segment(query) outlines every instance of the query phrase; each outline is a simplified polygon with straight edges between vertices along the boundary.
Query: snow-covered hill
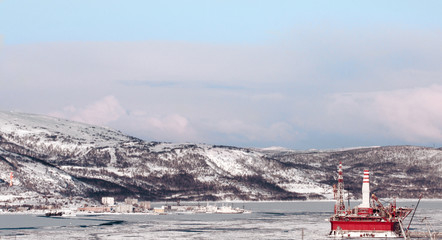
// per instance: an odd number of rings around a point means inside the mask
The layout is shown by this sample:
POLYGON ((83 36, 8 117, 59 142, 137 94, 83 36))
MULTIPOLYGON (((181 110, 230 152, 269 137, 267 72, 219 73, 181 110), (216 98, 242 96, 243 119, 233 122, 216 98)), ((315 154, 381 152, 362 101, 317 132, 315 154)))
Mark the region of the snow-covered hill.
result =
POLYGON ((51 196, 58 199, 78 197, 98 199, 102 196, 114 196, 118 198, 133 196, 148 200, 180 199, 185 200, 227 200, 231 199, 260 200, 332 198, 332 186, 335 182, 336 165, 340 161, 344 162, 346 188, 356 196, 360 196, 361 174, 364 168, 369 168, 374 172, 372 189, 382 197, 396 196, 403 197, 413 197, 422 192, 426 197, 441 198, 442 153, 440 149, 406 146, 357 148, 332 151, 294 151, 281 148, 254 149, 196 144, 177 144, 153 142, 145 142, 110 129, 39 115, 9 112, 0 112, 0 186, 4 195, 26 198, 34 198, 51 196), (9 187, 9 175, 12 170, 14 177, 14 187, 9 187))

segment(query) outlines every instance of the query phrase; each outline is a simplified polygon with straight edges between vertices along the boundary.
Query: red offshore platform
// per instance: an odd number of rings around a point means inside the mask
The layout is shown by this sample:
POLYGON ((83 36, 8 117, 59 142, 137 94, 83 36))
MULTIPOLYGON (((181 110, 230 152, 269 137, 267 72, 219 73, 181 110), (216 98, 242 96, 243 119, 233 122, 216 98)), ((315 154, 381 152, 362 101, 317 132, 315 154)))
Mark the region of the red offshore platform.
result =
POLYGON ((333 185, 334 195, 336 202, 334 209, 334 215, 330 218, 331 228, 330 235, 342 238, 343 237, 380 237, 384 238, 391 237, 402 237, 406 235, 402 222, 412 212, 413 208, 397 208, 395 200, 385 207, 373 193, 370 198, 369 179, 369 170, 364 170, 362 189, 362 203, 358 206, 352 209, 346 209, 344 201, 344 187, 342 167, 342 163, 340 161, 338 169, 338 185, 333 185))

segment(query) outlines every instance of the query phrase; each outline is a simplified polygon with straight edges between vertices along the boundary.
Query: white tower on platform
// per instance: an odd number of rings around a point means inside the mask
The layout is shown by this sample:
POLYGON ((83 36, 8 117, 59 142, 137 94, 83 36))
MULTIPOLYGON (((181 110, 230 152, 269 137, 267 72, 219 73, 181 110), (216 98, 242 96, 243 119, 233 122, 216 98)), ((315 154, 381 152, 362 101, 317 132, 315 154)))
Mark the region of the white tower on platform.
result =
POLYGON ((359 206, 359 208, 370 208, 370 197, 369 178, 369 170, 364 170, 363 182, 362 187, 362 202, 359 206))

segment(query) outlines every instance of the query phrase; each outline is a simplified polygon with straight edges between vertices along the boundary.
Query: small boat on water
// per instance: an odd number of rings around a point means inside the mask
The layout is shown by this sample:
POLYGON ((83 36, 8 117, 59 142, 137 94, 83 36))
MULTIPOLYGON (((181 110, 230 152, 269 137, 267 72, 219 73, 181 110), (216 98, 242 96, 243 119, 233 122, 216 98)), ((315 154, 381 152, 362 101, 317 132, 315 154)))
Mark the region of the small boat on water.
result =
POLYGON ((45 214, 46 218, 47 217, 62 216, 63 214, 63 212, 48 212, 46 213, 45 214))
POLYGON ((220 206, 222 207, 217 207, 213 213, 222 214, 237 214, 252 213, 249 211, 244 209, 238 208, 234 208, 231 206, 220 206))

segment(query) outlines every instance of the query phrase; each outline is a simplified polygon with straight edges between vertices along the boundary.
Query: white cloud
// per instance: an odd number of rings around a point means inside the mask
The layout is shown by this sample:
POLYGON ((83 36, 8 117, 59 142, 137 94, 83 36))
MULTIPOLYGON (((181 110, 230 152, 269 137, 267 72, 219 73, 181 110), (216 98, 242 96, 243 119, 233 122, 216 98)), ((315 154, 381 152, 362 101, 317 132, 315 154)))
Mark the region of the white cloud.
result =
POLYGON ((141 136, 149 140, 160 141, 185 142, 194 141, 198 141, 198 132, 192 127, 190 122, 186 117, 176 113, 163 115, 146 112, 139 110, 132 111, 115 125, 120 126, 126 130, 131 135, 140 137, 141 136))
POLYGON ((147 125, 148 125, 153 129, 157 129, 161 131, 169 132, 173 132, 177 134, 178 135, 182 135, 182 134, 187 132, 188 130, 188 120, 182 116, 181 116, 177 114, 172 114, 174 115, 170 115, 162 117, 148 117, 146 120, 147 125))
POLYGON ((326 125, 327 131, 343 132, 361 135, 367 134, 371 136, 378 135, 391 138, 402 139, 411 143, 419 143, 442 142, 442 85, 434 85, 424 88, 415 88, 365 93, 335 94, 327 105, 327 116, 329 121, 326 125))
POLYGON ((64 107, 62 111, 56 111, 49 114, 53 116, 65 118, 72 120, 101 126, 106 125, 112 122, 117 120, 121 117, 125 115, 125 111, 117 99, 113 96, 107 96, 99 100, 82 108, 77 109, 76 107, 71 105, 64 107))

